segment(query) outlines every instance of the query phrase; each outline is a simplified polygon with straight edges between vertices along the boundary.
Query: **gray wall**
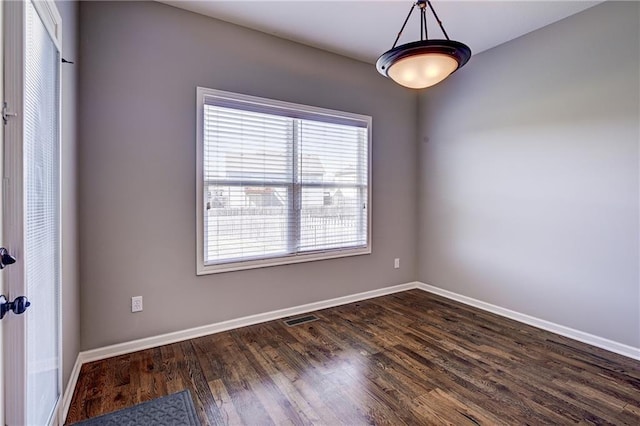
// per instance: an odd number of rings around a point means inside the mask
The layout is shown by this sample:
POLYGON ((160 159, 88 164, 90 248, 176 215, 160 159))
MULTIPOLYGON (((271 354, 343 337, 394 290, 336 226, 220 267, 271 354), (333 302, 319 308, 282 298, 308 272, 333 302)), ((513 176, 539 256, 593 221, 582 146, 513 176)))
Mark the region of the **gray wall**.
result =
MULTIPOLYGON (((78 271, 77 195, 77 99, 78 65, 63 64, 61 79, 62 90, 61 94, 62 112, 62 138, 61 149, 62 171, 61 179, 62 189, 62 270, 61 301, 62 323, 63 365, 63 384, 67 383, 80 348, 80 319, 78 271)), ((77 64, 78 44, 78 3, 69 1, 58 1, 56 4, 61 15, 63 24, 62 36, 63 40, 62 54, 64 58, 77 64)))
POLYGON ((376 73, 373 66, 157 3, 127 2, 81 2, 80 149, 79 153, 81 281, 81 339, 83 350, 239 317, 409 282, 416 278, 417 174, 416 118, 417 96, 413 91, 400 89, 376 73), (195 273, 196 230, 195 225, 195 87, 202 86, 373 116, 373 167, 372 226, 373 251, 371 255, 197 277, 195 273), (144 312, 130 313, 130 296, 144 296, 144 312), (394 257, 401 257, 401 269, 393 269, 394 257))
POLYGON ((419 280, 432 285, 639 348, 640 344, 639 209, 639 26, 639 4, 635 2, 608 2, 473 57, 468 65, 442 84, 420 94, 420 127, 419 280))

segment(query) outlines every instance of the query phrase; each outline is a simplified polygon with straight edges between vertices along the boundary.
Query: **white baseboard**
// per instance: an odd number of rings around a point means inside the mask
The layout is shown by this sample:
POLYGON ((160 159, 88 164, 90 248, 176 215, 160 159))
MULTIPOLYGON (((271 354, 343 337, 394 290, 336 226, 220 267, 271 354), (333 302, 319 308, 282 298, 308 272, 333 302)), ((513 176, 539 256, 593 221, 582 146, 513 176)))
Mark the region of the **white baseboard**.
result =
POLYGON ((58 413, 59 424, 63 425, 68 413, 81 368, 83 364, 133 352, 204 336, 269 321, 337 306, 417 288, 419 282, 408 283, 374 290, 298 306, 249 316, 189 329, 131 341, 81 352, 78 355, 69 380, 64 392, 58 413))
POLYGON ((417 282, 403 284, 336 298, 269 312, 239 318, 203 326, 113 345, 83 352, 83 362, 90 362, 137 351, 173 343, 229 330, 314 311, 399 292, 417 288, 417 282))
POLYGON ((417 281, 408 283, 336 298, 230 320, 203 326, 122 343, 86 351, 79 353, 68 383, 65 389, 59 411, 59 424, 64 424, 81 369, 83 364, 129 353, 247 326, 297 315, 377 297, 413 289, 418 289, 431 293, 539 328, 616 353, 635 359, 640 361, 640 349, 547 321, 462 295, 417 281))
POLYGON ((418 289, 431 293, 505 317, 548 331, 588 344, 634 359, 640 360, 640 348, 634 347, 607 339, 558 324, 521 313, 459 294, 420 282, 417 286, 418 289))
POLYGON ((77 357, 69 379, 67 385, 64 390, 60 405, 59 406, 57 411, 58 415, 58 425, 64 425, 72 399, 74 391, 76 387, 80 372, 81 368, 85 361, 84 361, 82 356, 82 352, 80 352, 77 357))

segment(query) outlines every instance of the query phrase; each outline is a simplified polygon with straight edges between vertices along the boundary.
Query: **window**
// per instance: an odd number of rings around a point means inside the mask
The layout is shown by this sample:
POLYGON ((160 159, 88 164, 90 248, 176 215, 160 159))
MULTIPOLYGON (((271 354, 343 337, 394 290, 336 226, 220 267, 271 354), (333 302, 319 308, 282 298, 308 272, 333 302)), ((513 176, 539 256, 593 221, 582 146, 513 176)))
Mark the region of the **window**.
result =
POLYGON ((201 88, 197 89, 198 124, 197 141, 197 202, 198 274, 204 274, 370 253, 370 117, 201 88))

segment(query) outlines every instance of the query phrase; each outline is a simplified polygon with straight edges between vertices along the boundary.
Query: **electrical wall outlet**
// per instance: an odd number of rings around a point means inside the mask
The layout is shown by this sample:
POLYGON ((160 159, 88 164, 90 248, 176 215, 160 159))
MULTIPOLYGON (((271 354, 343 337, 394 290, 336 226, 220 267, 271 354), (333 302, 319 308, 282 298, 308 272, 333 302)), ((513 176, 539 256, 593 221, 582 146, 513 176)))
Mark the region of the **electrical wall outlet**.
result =
POLYGON ((394 267, 395 269, 399 269, 400 267, 400 260, 399 258, 395 258, 394 261, 394 267))
POLYGON ((135 296, 131 298, 131 312, 138 312, 143 311, 143 297, 141 296, 135 296))

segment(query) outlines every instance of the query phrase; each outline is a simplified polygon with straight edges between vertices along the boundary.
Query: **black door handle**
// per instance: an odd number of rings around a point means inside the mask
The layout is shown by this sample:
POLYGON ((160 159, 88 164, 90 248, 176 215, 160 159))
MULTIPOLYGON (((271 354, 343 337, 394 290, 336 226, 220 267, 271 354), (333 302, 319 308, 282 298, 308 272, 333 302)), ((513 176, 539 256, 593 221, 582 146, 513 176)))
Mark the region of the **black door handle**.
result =
POLYGON ((6 249, 7 248, 1 247, 0 250, 0 269, 4 269, 4 267, 15 263, 16 262, 16 258, 10 255, 6 249))
POLYGON ((0 319, 4 318, 5 314, 12 310, 16 314, 20 314, 24 313, 31 304, 28 300, 26 296, 21 296, 17 297, 13 302, 8 302, 5 295, 0 295, 0 319))

